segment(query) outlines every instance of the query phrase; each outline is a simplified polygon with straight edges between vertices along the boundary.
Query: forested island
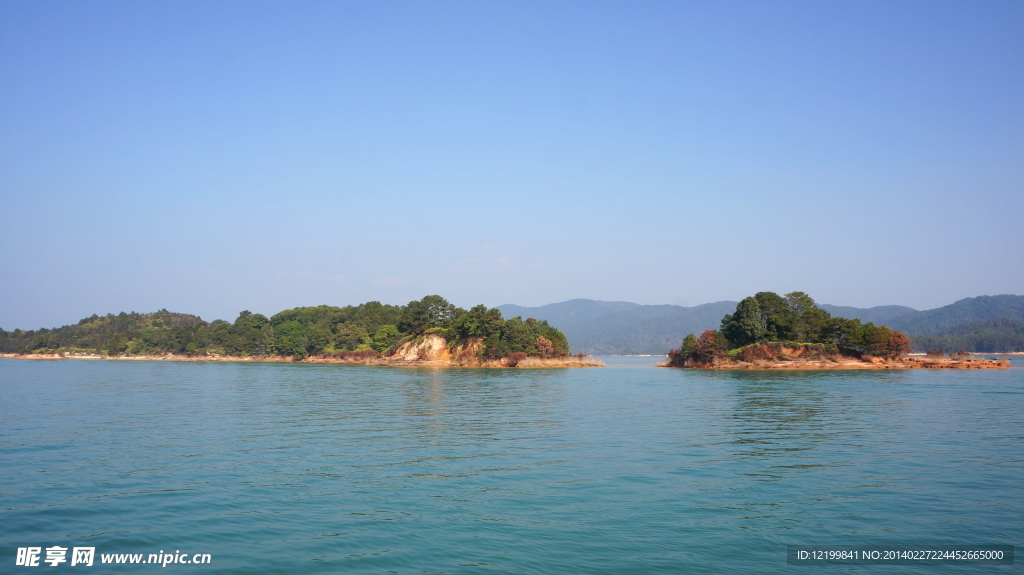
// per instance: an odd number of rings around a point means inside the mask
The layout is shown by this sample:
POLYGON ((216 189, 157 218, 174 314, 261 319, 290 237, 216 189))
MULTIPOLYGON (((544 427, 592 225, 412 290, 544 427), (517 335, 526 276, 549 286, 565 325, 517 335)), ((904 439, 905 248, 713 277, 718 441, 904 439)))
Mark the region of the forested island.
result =
POLYGON ((233 323, 222 320, 207 322, 196 316, 163 310, 153 313, 123 313, 86 317, 76 324, 54 329, 0 331, 0 352, 18 357, 76 357, 211 360, 288 361, 388 364, 417 364, 510 367, 600 365, 599 361, 582 355, 570 356, 568 343, 563 333, 545 321, 515 317, 505 320, 499 310, 480 305, 467 310, 455 306, 439 295, 430 295, 402 306, 389 305, 374 301, 348 307, 322 306, 289 308, 270 317, 244 310, 233 323))
POLYGON ((977 369, 1010 367, 1008 362, 970 359, 965 353, 945 360, 940 353, 924 358, 907 357, 912 348, 912 341, 902 332, 854 319, 835 317, 817 305, 810 296, 802 292, 794 292, 781 296, 772 292, 761 292, 739 301, 734 312, 723 317, 718 330, 706 330, 698 337, 691 333, 684 338, 680 349, 670 351, 667 367, 715 369, 874 369, 935 368, 977 369))

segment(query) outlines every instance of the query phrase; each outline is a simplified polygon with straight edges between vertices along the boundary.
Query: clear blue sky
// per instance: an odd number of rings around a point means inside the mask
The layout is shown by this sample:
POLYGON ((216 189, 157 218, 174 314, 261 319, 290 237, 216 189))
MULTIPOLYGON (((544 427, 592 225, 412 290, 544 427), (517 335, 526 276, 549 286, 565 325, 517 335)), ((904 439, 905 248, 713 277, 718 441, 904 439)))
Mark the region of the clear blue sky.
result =
POLYGON ((1024 2, 858 2, 848 2, 106 2, 0 1, 0 327, 25 329, 69 324, 94 313, 167 309, 232 320, 243 309, 269 314, 298 305, 406 302, 436 292, 461 305, 537 305, 578 298, 692 305, 771 291, 806 291, 823 303, 860 306, 900 304, 926 309, 974 295, 1024 292, 1024 2))

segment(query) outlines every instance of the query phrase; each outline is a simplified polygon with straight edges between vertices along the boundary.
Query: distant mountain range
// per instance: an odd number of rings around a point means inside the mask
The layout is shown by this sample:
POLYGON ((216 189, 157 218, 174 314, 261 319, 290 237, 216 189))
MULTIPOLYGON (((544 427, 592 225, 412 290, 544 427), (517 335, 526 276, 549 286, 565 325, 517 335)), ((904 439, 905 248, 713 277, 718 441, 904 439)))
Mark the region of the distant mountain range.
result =
MULTIPOLYGON (((644 305, 627 302, 610 302, 585 299, 574 300, 537 307, 526 307, 510 304, 498 306, 505 317, 521 316, 547 320, 565 334, 574 352, 601 355, 662 354, 678 346, 687 333, 699 334, 708 329, 718 329, 723 315, 734 312, 737 301, 722 301, 690 307, 670 305, 644 305)), ((824 304, 820 306, 833 315, 884 325, 907 333, 915 343, 915 349, 967 350, 981 352, 1024 351, 1024 296, 998 295, 967 298, 936 309, 921 311, 909 307, 895 305, 860 308, 824 304)))
POLYGON ((906 306, 892 305, 867 308, 858 308, 846 306, 839 306, 823 304, 818 306, 826 310, 833 316, 855 319, 860 319, 864 324, 869 322, 879 325, 887 325, 896 318, 910 314, 921 313, 917 310, 906 306))

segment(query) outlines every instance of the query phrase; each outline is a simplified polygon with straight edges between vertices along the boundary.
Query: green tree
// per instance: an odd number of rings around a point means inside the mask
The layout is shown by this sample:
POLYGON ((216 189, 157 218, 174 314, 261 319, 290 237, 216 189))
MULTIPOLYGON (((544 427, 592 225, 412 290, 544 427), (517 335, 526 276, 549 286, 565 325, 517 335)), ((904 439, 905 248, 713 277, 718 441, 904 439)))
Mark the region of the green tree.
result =
POLYGON ((688 357, 695 353, 698 345, 696 336, 690 332, 683 340, 680 349, 680 353, 688 357))
POLYGON ((863 328, 860 320, 853 318, 829 317, 823 324, 820 334, 822 343, 830 343, 842 349, 853 349, 861 344, 859 335, 863 328))
POLYGON ((791 336, 794 341, 803 342, 820 342, 822 332, 830 316, 827 312, 818 307, 810 296, 803 292, 793 292, 785 295, 787 304, 792 312, 793 322, 791 329, 791 336))
POLYGON ((402 332, 418 335, 431 328, 443 328, 448 326, 448 322, 453 319, 458 312, 458 308, 439 295, 429 295, 420 300, 409 302, 402 311, 397 327, 402 332))
POLYGON ((746 297, 738 303, 735 313, 724 317, 721 323, 721 333, 730 343, 732 347, 740 347, 761 341, 765 338, 766 331, 759 302, 755 297, 746 297))
POLYGON ((361 345, 373 343, 369 333, 364 327, 353 322, 340 324, 337 328, 336 341, 335 345, 337 349, 343 350, 352 351, 361 345))
POLYGON ((332 339, 332 334, 329 329, 319 328, 308 330, 306 339, 307 341, 306 350, 309 355, 315 355, 321 353, 330 343, 332 339))
POLYGON ((542 338, 551 344, 551 348, 547 349, 547 344, 542 342, 544 347, 544 353, 549 353, 553 356, 561 356, 568 355, 569 349, 568 343, 564 335, 558 330, 549 325, 547 321, 539 321, 533 318, 528 318, 524 321, 519 315, 504 321, 496 333, 491 334, 485 341, 482 352, 486 356, 491 358, 506 357, 516 353, 524 353, 528 356, 539 356, 541 351, 538 347, 538 339, 542 338))
POLYGON ((790 339, 791 326, 793 322, 792 313, 784 298, 773 292, 759 292, 753 297, 757 300, 761 316, 761 327, 766 341, 778 341, 790 339))
POLYGON ((485 339, 499 331, 504 322, 500 310, 494 308, 490 309, 483 305, 479 305, 472 308, 467 312, 457 315, 453 320, 449 329, 452 339, 451 343, 455 345, 459 344, 471 337, 480 337, 485 339))
POLYGON ((374 333, 372 348, 382 355, 386 354, 392 348, 399 338, 399 331, 397 327, 393 325, 383 325, 374 333))
POLYGON ((561 331, 554 327, 549 325, 547 321, 539 321, 538 336, 548 340, 551 344, 551 357, 565 356, 569 354, 570 350, 567 339, 561 331))
POLYGON ((307 347, 306 338, 301 336, 284 336, 277 339, 277 351, 279 355, 290 356, 297 361, 305 358, 307 347))

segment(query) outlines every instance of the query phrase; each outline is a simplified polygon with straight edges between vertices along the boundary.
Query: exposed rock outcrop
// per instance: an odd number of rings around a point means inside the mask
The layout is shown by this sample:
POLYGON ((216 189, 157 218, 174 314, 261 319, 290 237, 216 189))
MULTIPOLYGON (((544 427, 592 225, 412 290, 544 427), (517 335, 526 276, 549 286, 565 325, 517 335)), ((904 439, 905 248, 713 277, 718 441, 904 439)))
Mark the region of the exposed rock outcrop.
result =
POLYGON ((857 357, 842 355, 837 351, 830 354, 813 353, 813 349, 807 346, 799 347, 778 347, 774 356, 761 358, 719 357, 705 363, 695 362, 680 355, 672 356, 665 362, 658 366, 697 369, 728 370, 755 369, 843 370, 923 369, 1007 369, 1011 366, 1008 361, 1001 361, 981 359, 965 359, 903 356, 886 358, 869 356, 857 357))
POLYGON ((470 338, 464 343, 451 349, 445 339, 435 334, 428 334, 400 345, 391 355, 366 362, 372 365, 409 366, 489 367, 496 368, 591 367, 605 366, 601 360, 584 355, 543 358, 539 357, 521 357, 485 358, 478 355, 484 342, 479 338, 470 338))

